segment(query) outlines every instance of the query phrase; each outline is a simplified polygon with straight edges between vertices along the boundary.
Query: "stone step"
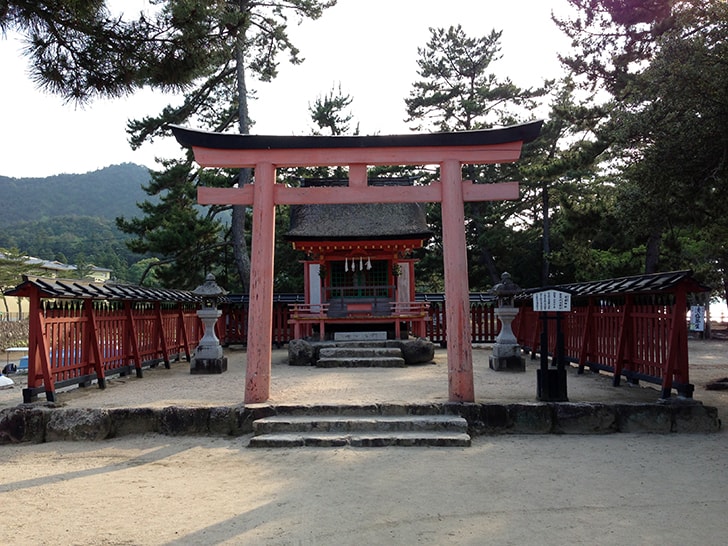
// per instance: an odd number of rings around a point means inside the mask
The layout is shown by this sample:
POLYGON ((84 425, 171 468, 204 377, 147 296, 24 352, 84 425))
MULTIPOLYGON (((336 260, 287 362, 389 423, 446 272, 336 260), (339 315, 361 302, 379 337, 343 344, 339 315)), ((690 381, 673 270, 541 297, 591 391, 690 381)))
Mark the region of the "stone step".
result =
POLYGON ((363 342, 372 341, 385 341, 387 338, 387 332, 375 332, 334 332, 334 341, 359 341, 363 342))
POLYGON ((406 367, 406 363, 403 357, 336 357, 334 358, 319 358, 316 362, 315 366, 321 368, 350 367, 406 367))
POLYGON ((257 419, 253 424, 254 434, 269 434, 299 432, 351 432, 374 431, 402 432, 425 431, 443 431, 461 433, 467 432, 467 422, 464 418, 453 415, 404 415, 394 416, 372 415, 280 415, 257 419))
POLYGON ((339 358, 352 357, 356 358, 369 357, 401 357, 402 353, 401 349, 397 347, 328 347, 319 349, 319 358, 339 358))
POLYGON ((348 434, 344 433, 320 433, 302 434, 292 433, 270 434, 255 436, 250 440, 248 447, 261 448, 320 447, 339 447, 346 446, 359 447, 420 446, 443 447, 470 447, 471 439, 467 433, 421 432, 389 432, 348 434))
POLYGON ((277 415, 256 420, 253 424, 254 436, 250 439, 249 447, 301 447, 305 446, 328 447, 344 446, 367 447, 406 446, 451 446, 466 447, 470 445, 470 437, 467 433, 467 421, 462 417, 450 415, 401 415, 397 416, 377 415, 277 415))

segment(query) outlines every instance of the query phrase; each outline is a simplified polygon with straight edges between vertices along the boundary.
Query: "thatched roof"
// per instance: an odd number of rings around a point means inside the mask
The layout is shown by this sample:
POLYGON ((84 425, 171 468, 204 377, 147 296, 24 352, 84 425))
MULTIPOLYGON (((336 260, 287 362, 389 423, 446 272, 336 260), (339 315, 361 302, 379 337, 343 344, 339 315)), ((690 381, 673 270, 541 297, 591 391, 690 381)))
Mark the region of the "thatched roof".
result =
POLYGON ((348 204, 326 205, 300 205, 291 207, 290 229, 286 235, 287 239, 292 241, 311 240, 352 240, 375 239, 425 239, 430 237, 432 233, 427 226, 425 208, 418 203, 404 203, 400 204, 348 204))
MULTIPOLYGON (((427 225, 424 205, 418 203, 368 204, 347 204, 303 205, 291 206, 290 221, 290 229, 286 235, 287 239, 293 241, 320 240, 355 240, 376 239, 387 240, 410 239, 428 239, 432 234, 427 225)), ((416 177, 393 177, 389 178, 368 179, 369 186, 406 186, 414 184, 416 177)), ((308 178, 299 180, 302 187, 330 186, 347 186, 348 179, 326 178, 308 178)))

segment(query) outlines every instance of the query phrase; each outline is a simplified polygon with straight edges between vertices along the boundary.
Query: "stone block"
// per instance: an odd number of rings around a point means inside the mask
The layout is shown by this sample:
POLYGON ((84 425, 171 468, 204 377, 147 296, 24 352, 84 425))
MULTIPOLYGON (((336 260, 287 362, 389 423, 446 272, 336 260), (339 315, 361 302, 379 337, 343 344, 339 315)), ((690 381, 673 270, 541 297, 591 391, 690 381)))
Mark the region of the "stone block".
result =
POLYGON ((552 432, 553 426, 553 415, 552 408, 549 404, 537 403, 524 403, 520 404, 512 404, 508 405, 508 410, 511 426, 507 432, 515 434, 544 434, 552 432))
POLYGON ((672 417, 670 409, 668 407, 655 404, 621 404, 616 407, 620 432, 631 433, 669 433, 672 429, 672 417))
POLYGON ((490 356, 489 359, 489 368, 495 371, 520 372, 526 372, 526 366, 525 359, 521 356, 510 356, 504 357, 490 356))
POLYGON ((615 407, 602 404, 578 403, 553 403, 554 419, 553 431, 557 433, 576 434, 595 434, 612 433, 618 431, 617 413, 615 407))
POLYGON ((334 332, 334 341, 379 341, 387 339, 387 332, 334 332))
POLYGON ((500 433, 508 431, 512 426, 512 419, 507 406, 503 404, 481 404, 480 419, 483 424, 483 433, 500 433))
POLYGON ((208 433, 216 435, 236 435, 237 429, 235 418, 235 410, 231 407, 220 406, 222 407, 210 407, 208 427, 208 433))
POLYGON ((711 433, 719 431, 722 425, 721 421, 718 417, 718 413, 717 408, 703 405, 699 403, 689 405, 679 405, 671 407, 673 414, 673 432, 684 433, 711 433))
POLYGON ((245 405, 241 404, 233 408, 233 414, 232 416, 235 421, 235 425, 234 434, 248 434, 253 432, 253 422, 261 418, 268 417, 276 414, 276 409, 266 404, 245 405))
POLYGON ((220 374, 226 371, 228 366, 227 357, 223 357, 221 358, 192 358, 190 366, 190 374, 220 374))
POLYGON ((288 359, 289 365, 296 366, 310 366, 315 364, 317 358, 314 346, 310 343, 301 339, 294 339, 289 342, 288 347, 288 359))
POLYGON ((0 445, 25 442, 36 443, 41 443, 45 441, 45 436, 46 422, 50 414, 50 410, 28 406, 18 406, 0 411, 0 445))
POLYGON ((546 404, 483 404, 480 408, 480 426, 474 426, 473 433, 486 434, 542 434, 551 432, 553 419, 551 408, 546 404))
POLYGON ((57 409, 51 413, 46 426, 46 441, 96 441, 106 439, 112 435, 112 421, 108 410, 102 409, 68 408, 66 409, 57 409))
POLYGON ((210 408, 200 408, 178 407, 171 406, 162 409, 160 416, 159 432, 170 436, 193 434, 208 434, 209 430, 209 420, 210 408))
POLYGON ((419 339, 404 340, 396 343, 400 349, 403 357, 407 365, 429 363, 434 359, 435 349, 434 344, 429 340, 418 338, 419 339))
POLYGON ((159 431, 159 411, 152 408, 135 408, 117 408, 109 409, 108 412, 112 422, 112 427, 111 436, 118 437, 137 434, 155 433, 159 431))

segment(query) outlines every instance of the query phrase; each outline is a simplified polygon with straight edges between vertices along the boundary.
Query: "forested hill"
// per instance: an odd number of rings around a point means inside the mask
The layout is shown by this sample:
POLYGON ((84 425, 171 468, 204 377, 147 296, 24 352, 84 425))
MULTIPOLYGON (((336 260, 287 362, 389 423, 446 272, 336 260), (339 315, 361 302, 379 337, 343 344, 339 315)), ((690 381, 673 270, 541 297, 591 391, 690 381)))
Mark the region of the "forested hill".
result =
POLYGON ((87 216, 98 217, 113 221, 117 216, 133 217, 141 214, 136 203, 150 198, 141 187, 149 182, 150 176, 147 168, 129 163, 107 167, 93 172, 82 174, 63 174, 42 178, 12 178, 0 176, 0 201, 2 208, 0 215, 0 227, 11 226, 15 224, 60 216, 87 216))

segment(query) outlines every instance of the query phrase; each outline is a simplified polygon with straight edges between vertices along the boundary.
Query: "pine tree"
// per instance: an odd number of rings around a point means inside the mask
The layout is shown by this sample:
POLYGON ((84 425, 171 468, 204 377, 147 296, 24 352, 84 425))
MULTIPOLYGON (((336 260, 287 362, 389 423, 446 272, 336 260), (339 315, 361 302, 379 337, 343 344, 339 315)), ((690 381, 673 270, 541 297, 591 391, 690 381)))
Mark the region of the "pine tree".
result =
MULTIPOLYGON (((509 125, 526 119, 537 102, 546 92, 551 82, 545 82, 543 87, 535 89, 521 89, 508 78, 502 79, 490 72, 492 64, 501 58, 500 33, 494 30, 488 35, 476 38, 469 37, 459 25, 448 28, 430 29, 430 39, 424 48, 418 48, 418 81, 414 82, 409 96, 405 101, 409 121, 416 130, 458 131, 490 128, 496 125, 509 125)), ((503 203, 467 203, 466 208, 466 235, 470 251, 471 287, 484 288, 500 281, 500 275, 508 266, 511 244, 523 248, 524 242, 514 240, 518 235, 506 223, 514 213, 514 205, 503 203)), ((480 166, 466 165, 462 176, 477 183, 489 183, 517 179, 517 167, 512 165, 494 166, 480 166)), ((441 258, 434 256, 441 246, 436 239, 431 246, 426 266, 441 269, 441 258)), ((439 206, 432 206, 428 215, 436 233, 440 231, 439 206)))
MULTIPOLYGON (((159 115, 129 122, 130 141, 133 147, 168 133, 169 124, 190 124, 198 128, 223 132, 233 130, 247 134, 253 122, 248 111, 248 76, 267 81, 277 76, 278 56, 287 52, 291 63, 301 63, 299 51, 287 36, 288 16, 317 19, 336 0, 214 0, 160 0, 157 11, 130 19, 112 16, 105 1, 49 0, 34 2, 12 0, 0 3, 0 29, 17 31, 25 36, 34 79, 42 86, 71 100, 81 102, 100 96, 117 96, 131 93, 143 86, 184 92, 183 104, 167 106, 159 115)), ((240 284, 247 289, 249 273, 245 227, 247 214, 244 207, 237 206, 232 209, 230 232, 240 284)), ((171 165, 170 183, 189 185, 188 192, 202 179, 193 169, 192 161, 188 158, 166 163, 171 165), (187 172, 181 173, 183 165, 189 166, 187 172)), ((171 234, 165 237, 159 235, 160 227, 154 230, 156 240, 143 243, 146 233, 121 218, 120 225, 130 228, 138 237, 137 248, 190 242, 171 234)), ((217 183, 244 185, 250 181, 252 174, 249 169, 234 173, 221 171, 214 177, 217 183)), ((186 249, 173 246, 162 250, 165 257, 183 256, 186 249)), ((211 209, 213 216, 221 210, 211 209)))
POLYGON ((688 267, 707 272, 705 279, 726 278, 725 262, 726 249, 723 236, 713 237, 709 258, 699 240, 706 236, 705 226, 715 226, 714 234, 725 233, 726 225, 723 203, 728 195, 727 157, 728 141, 728 70, 728 4, 720 0, 656 0, 649 2, 630 0, 570 0, 578 14, 557 22, 573 40, 576 52, 563 59, 578 79, 590 88, 601 88, 609 92, 600 129, 600 137, 608 146, 609 170, 617 181, 617 210, 623 228, 641 243, 645 272, 688 267), (691 252, 700 246, 702 252, 691 252))

